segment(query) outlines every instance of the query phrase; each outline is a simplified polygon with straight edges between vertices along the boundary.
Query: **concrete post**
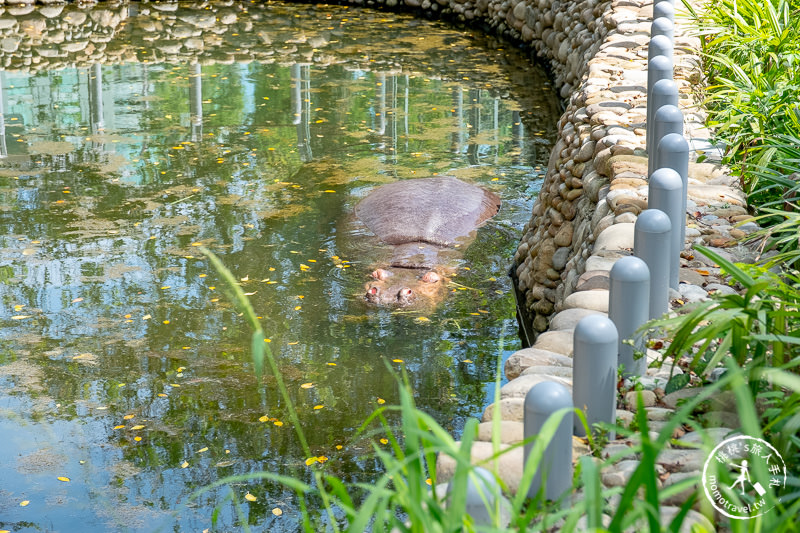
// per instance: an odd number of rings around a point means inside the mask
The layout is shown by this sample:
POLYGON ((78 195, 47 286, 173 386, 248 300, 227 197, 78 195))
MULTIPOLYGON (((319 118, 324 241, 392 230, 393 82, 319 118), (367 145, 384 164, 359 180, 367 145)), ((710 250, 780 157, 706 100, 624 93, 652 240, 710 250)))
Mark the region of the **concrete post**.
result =
MULTIPOLYGON (((564 416, 556 432, 545 450, 540 464, 529 488, 528 497, 533 498, 544 487, 544 497, 549 500, 557 499, 572 487, 572 416, 564 416)), ((533 386, 526 395, 524 403, 524 435, 526 439, 538 434, 551 414, 563 408, 573 408, 571 395, 567 388, 558 383, 546 381, 533 386)), ((525 445, 525 461, 527 462, 533 446, 532 442, 525 445)))
POLYGON ((677 84, 671 79, 658 79, 649 89, 647 104, 647 115, 648 121, 646 124, 646 150, 648 154, 655 156, 657 147, 652 144, 655 136, 653 131, 652 117, 655 112, 663 106, 670 105, 677 107, 678 103, 678 91, 677 84))
POLYGON ((652 36, 648 46, 648 63, 654 58, 658 56, 664 56, 672 60, 673 58, 674 44, 667 36, 661 35, 652 36))
POLYGON ((657 20, 660 18, 665 18, 674 24, 674 18, 675 12, 674 5, 667 0, 663 0, 655 3, 653 7, 653 21, 657 20))
MULTIPOLYGON (((683 209, 685 214, 687 204, 688 192, 689 145, 682 134, 670 133, 660 139, 656 151, 656 168, 671 168, 677 172, 681 178, 682 183, 683 209)), ((685 225, 681 226, 681 244, 685 239, 685 225)))
POLYGON ((674 44, 674 25, 672 21, 665 17, 660 17, 654 19, 651 25, 651 39, 658 35, 663 35, 670 39, 670 42, 674 44))
MULTIPOLYGON (((576 326, 573 336, 574 355, 573 378, 573 402, 578 408, 583 410, 590 428, 596 422, 606 422, 613 424, 616 419, 616 392, 619 337, 614 323, 608 318, 602 315, 589 315, 580 320, 576 326)), ((582 437, 586 435, 584 427, 577 415, 575 414, 573 428, 574 435, 582 437)), ((612 441, 616 436, 613 431, 609 437, 612 441)))
MULTIPOLYGON (((467 481, 465 508, 466 513, 471 517, 475 526, 490 526, 495 524, 493 518, 498 510, 500 514, 499 521, 500 527, 507 527, 510 522, 510 503, 503 495, 501 489, 492 473, 481 467, 474 467, 472 474, 468 476, 467 481)), ((448 494, 454 489, 451 481, 447 489, 448 494)))
POLYGON ((657 163, 659 142, 662 138, 671 133, 683 134, 683 114, 676 106, 670 105, 665 105, 654 111, 653 116, 653 121, 651 130, 653 134, 652 143, 651 145, 655 153, 648 153, 648 175, 652 174, 658 168, 657 163))
POLYGON ((619 336, 618 351, 619 355, 618 364, 624 366, 624 376, 642 376, 646 369, 646 358, 637 359, 634 358, 634 347, 639 351, 644 351, 644 346, 641 338, 637 336, 636 330, 647 321, 649 316, 649 308, 650 274, 646 263, 638 257, 632 256, 627 256, 619 259, 610 270, 609 318, 615 323, 619 336), (634 339, 634 346, 622 342, 627 339, 634 339))
POLYGON ((634 255, 642 260, 647 264, 650 274, 649 319, 659 318, 669 310, 669 292, 671 249, 671 232, 672 224, 667 214, 660 210, 651 208, 642 212, 636 220, 634 238, 634 255))
MULTIPOLYGON (((655 124, 654 117, 656 109, 654 104, 652 104, 652 91, 656 84, 661 80, 673 80, 673 63, 671 58, 672 52, 671 44, 667 40, 666 45, 670 56, 662 55, 657 55, 648 59, 647 84, 648 96, 646 113, 646 147, 648 151, 648 157, 652 162, 653 156, 650 150, 655 150, 656 146, 652 146, 655 133, 654 128, 655 124)), ((652 52, 654 48, 654 43, 667 39, 663 36, 659 36, 651 40, 650 51, 652 52)))
POLYGON ((680 228, 685 227, 685 215, 683 187, 681 176, 672 168, 659 168, 650 176, 648 190, 648 208, 655 210, 659 210, 665 213, 669 219, 671 224, 669 254, 669 287, 678 290, 679 268, 680 264, 679 259, 684 243, 681 233, 686 234, 680 228))

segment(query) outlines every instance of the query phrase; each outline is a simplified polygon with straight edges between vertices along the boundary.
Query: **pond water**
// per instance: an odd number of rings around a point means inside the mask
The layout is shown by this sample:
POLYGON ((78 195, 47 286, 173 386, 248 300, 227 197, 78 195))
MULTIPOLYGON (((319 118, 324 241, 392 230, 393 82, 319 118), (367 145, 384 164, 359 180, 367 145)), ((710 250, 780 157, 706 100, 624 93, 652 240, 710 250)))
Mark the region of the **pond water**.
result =
POLYGON ((406 369, 419 406, 457 436, 467 417, 479 415, 491 397, 497 362, 518 347, 513 297, 506 271, 546 166, 560 105, 543 72, 515 50, 463 30, 402 15, 323 6, 204 4, 78 6, 8 9, 0 18, 2 102, 0 130, 0 435, 0 531, 202 530, 211 527, 214 510, 223 531, 237 528, 236 510, 227 498, 234 491, 251 526, 270 531, 295 531, 299 514, 292 494, 275 484, 247 480, 188 501, 194 491, 228 475, 267 471, 310 479, 310 470, 271 375, 256 379, 248 345, 251 331, 196 245, 200 242, 218 255, 250 297, 286 381, 313 453, 327 458, 324 468, 348 481, 370 481, 380 470, 369 438, 355 436, 360 425, 378 406, 398 401, 395 371, 406 369), (464 252, 439 306, 411 310, 368 307, 362 290, 375 261, 375 242, 354 228, 352 209, 371 189, 385 182, 450 174, 499 193, 504 205, 464 252))

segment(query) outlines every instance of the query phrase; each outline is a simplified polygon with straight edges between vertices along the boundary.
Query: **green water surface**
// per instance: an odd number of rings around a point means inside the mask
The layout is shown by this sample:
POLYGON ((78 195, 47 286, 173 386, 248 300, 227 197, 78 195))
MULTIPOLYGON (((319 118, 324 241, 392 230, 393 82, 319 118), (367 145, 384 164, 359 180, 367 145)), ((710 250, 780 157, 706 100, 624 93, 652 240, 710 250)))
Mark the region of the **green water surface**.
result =
POLYGON ((278 485, 254 481, 215 490, 190 503, 190 493, 225 476, 266 470, 310 480, 309 469, 271 375, 256 380, 249 353, 249 329, 196 244, 208 246, 233 271, 261 319, 314 454, 327 458, 324 468, 348 481, 370 481, 380 472, 370 438, 355 438, 356 430, 377 406, 397 402, 397 382, 388 368, 407 371, 419 406, 457 436, 466 417, 479 416, 491 396, 497 361, 518 347, 513 298, 506 272, 549 157, 559 104, 543 72, 507 44, 486 41, 471 32, 395 14, 321 6, 182 4, 168 11, 125 3, 111 7, 68 7, 56 18, 24 16, 0 38, 22 39, 17 51, 3 50, 0 191, 0 529, 15 531, 201 531, 211 526, 215 507, 221 531, 241 527, 228 496, 234 491, 251 526, 264 531, 295 531, 299 515, 293 495, 278 485), (362 298, 376 245, 352 219, 353 206, 377 185, 447 173, 498 192, 504 205, 465 252, 443 302, 435 309, 403 310, 370 308, 362 298), (66 52, 62 43, 87 38, 92 48, 66 52), (42 19, 45 30, 26 34, 26 21, 42 19), (84 25, 63 27, 80 14, 88 15, 84 25))

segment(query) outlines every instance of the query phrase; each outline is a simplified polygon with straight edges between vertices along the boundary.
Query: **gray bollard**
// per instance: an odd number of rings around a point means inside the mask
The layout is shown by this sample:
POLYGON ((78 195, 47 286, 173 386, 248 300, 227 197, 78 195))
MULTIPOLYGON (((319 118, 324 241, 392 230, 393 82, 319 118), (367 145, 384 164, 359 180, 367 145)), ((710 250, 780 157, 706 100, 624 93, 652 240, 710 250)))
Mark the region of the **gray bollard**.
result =
POLYGON ((650 275, 649 308, 649 319, 659 318, 669 310, 670 262, 672 250, 671 233, 672 224, 667 214, 660 210, 651 208, 642 212, 636 220, 634 238, 634 255, 642 260, 647 264, 650 275))
POLYGON ((680 253, 683 248, 683 241, 680 228, 685 227, 685 215, 683 187, 681 176, 672 168, 659 168, 650 176, 648 190, 648 208, 663 211, 670 220, 671 225, 669 253, 669 287, 677 290, 679 277, 680 253))
POLYGON ((667 36, 661 35, 658 35, 651 37, 648 47, 648 63, 654 58, 658 56, 664 56, 672 60, 673 58, 674 44, 667 36))
MULTIPOLYGON (((656 109, 654 105, 651 105, 653 88, 662 80, 673 80, 673 63, 671 58, 664 55, 658 55, 648 60, 647 85, 648 96, 646 114, 646 147, 649 150, 654 136, 654 128, 655 126, 654 117, 656 109)), ((662 35, 651 41, 651 51, 653 42, 662 39, 666 39, 662 35)), ((648 156, 652 156, 652 154, 648 150, 648 156)), ((654 151, 655 146, 651 147, 654 151)))
MULTIPOLYGON (((545 499, 556 500, 572 487, 572 417, 568 415, 562 419, 553 438, 545 449, 542 459, 528 491, 528 497, 533 499, 540 490, 545 479, 544 493, 545 499)), ((524 435, 526 439, 538 434, 551 414, 565 407, 569 408, 574 407, 569 389, 558 383, 546 381, 536 385, 529 390, 524 400, 524 435)), ((526 464, 534 444, 531 442, 526 444, 524 452, 526 464)))
POLYGON ((639 351, 644 351, 644 346, 641 338, 637 338, 636 330, 647 321, 649 316, 649 298, 650 274, 647 265, 642 259, 632 256, 626 256, 617 260, 610 272, 609 318, 615 323, 619 336, 619 354, 618 365, 624 365, 624 376, 642 376, 646 369, 646 358, 634 359, 634 347, 639 351), (627 339, 634 339, 634 346, 622 342, 627 339))
MULTIPOLYGON (((653 20, 656 20, 660 18, 665 18, 669 20, 674 24, 674 20, 675 10, 674 5, 670 2, 666 0, 661 0, 663 1, 656 2, 653 7, 653 20)), ((674 30, 673 32, 673 38, 674 36, 674 30)))
POLYGON ((674 46, 674 25, 672 21, 665 17, 654 18, 654 19, 651 25, 651 39, 658 35, 663 35, 667 37, 674 46))
POLYGON ((688 189, 689 145, 685 138, 682 134, 674 133, 670 133, 660 139, 656 151, 656 168, 671 168, 677 172, 681 178, 682 184, 682 208, 683 214, 682 223, 679 227, 681 251, 685 242, 685 214, 687 209, 688 189))
POLYGON ((671 79, 658 79, 649 89, 647 104, 646 143, 646 150, 648 154, 656 154, 656 146, 652 146, 654 137, 652 117, 654 113, 664 105, 672 105, 677 107, 678 103, 678 91, 677 84, 671 79))
MULTIPOLYGON (((472 517, 474 525, 490 526, 495 524, 493 517, 499 512, 499 524, 503 527, 507 527, 510 522, 511 512, 510 502, 503 496, 502 491, 494 475, 482 467, 474 467, 473 472, 467 479, 465 510, 468 515, 472 517)), ((447 487, 448 494, 453 490, 452 480, 447 487)))
MULTIPOLYGON (((573 335, 573 404, 583 410, 590 428, 596 422, 616 423, 616 392, 619 337, 614 323, 608 318, 602 315, 589 315, 580 320, 576 326, 573 335)), ((584 427, 577 415, 574 415, 573 434, 582 437, 586 435, 584 427)), ((616 437, 613 430, 609 436, 610 441, 616 437)))
POLYGON ((665 105, 654 111, 651 132, 652 130, 652 147, 655 153, 648 153, 648 176, 658 168, 657 163, 659 143, 663 137, 671 133, 683 134, 683 115, 677 106, 669 105, 665 105))

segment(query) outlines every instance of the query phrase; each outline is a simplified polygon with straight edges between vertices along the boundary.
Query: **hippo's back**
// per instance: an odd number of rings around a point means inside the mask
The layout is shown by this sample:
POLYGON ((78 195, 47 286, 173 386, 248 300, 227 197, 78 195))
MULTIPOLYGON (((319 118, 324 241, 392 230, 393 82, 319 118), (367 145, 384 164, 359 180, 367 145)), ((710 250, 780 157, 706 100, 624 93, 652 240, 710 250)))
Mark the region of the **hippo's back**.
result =
POLYGON ((452 246, 461 238, 466 237, 475 229, 498 212, 501 202, 499 197, 492 192, 450 176, 405 180, 381 186, 370 192, 355 208, 356 215, 384 242, 390 244, 400 244, 414 242, 426 242, 441 246, 452 246))

